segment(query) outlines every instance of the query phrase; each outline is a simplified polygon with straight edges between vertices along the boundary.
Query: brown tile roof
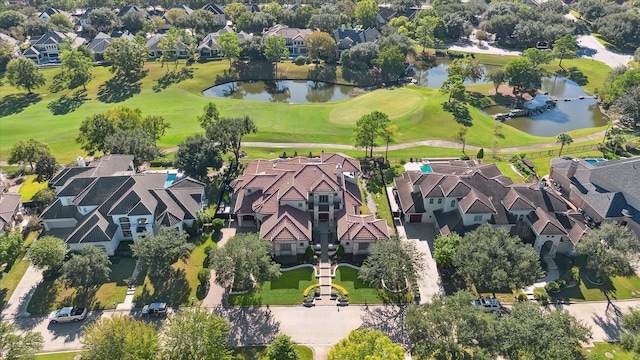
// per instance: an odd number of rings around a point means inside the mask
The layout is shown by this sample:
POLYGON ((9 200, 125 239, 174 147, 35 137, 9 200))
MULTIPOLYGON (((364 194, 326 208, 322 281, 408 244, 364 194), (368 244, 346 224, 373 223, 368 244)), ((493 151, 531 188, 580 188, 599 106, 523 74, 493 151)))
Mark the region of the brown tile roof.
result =
POLYGON ((321 161, 325 163, 338 164, 342 165, 342 172, 361 172, 361 168, 360 164, 358 160, 346 155, 339 153, 321 153, 321 161))
POLYGON ((568 233, 555 217, 548 216, 550 215, 542 209, 538 207, 535 212, 528 215, 529 220, 538 235, 565 235, 568 233))
POLYGON ((339 219, 338 218, 337 235, 339 240, 375 240, 388 239, 390 236, 386 222, 382 219, 376 219, 374 215, 350 215, 346 214, 339 219))
POLYGON ((503 204, 506 209, 512 211, 519 211, 528 210, 533 211, 536 207, 530 200, 520 194, 515 188, 511 188, 504 197, 502 201, 503 204))
POLYGON ((278 209, 278 212, 270 217, 261 225, 260 232, 261 237, 270 241, 281 240, 311 240, 311 214, 307 212, 300 210, 290 206, 283 206, 278 209))
POLYGON ((467 214, 477 214, 484 213, 482 214, 491 213, 496 214, 497 212, 495 208, 488 197, 482 193, 476 190, 471 190, 469 194, 459 201, 459 205, 463 212, 467 214))

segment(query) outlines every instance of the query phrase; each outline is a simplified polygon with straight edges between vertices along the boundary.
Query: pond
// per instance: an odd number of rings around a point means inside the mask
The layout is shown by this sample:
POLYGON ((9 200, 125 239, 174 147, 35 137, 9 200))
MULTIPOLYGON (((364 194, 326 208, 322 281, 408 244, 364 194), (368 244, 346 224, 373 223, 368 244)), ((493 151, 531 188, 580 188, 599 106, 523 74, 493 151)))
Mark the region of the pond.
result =
MULTIPOLYGON (((452 61, 446 60, 438 60, 437 65, 430 65, 426 63, 416 61, 414 64, 414 70, 411 76, 416 80, 418 85, 430 88, 439 89, 448 76, 447 69, 452 61)), ((489 83, 489 80, 483 78, 474 83, 473 81, 467 80, 463 83, 467 86, 477 84, 489 83)), ((485 73, 492 67, 483 65, 483 67, 485 73)))
MULTIPOLYGON (((542 136, 555 136, 561 133, 582 128, 597 127, 606 125, 608 119, 601 112, 595 98, 589 95, 575 82, 563 77, 555 77, 542 79, 542 91, 548 92, 548 95, 537 95, 533 101, 541 104, 551 96, 558 98, 557 106, 540 114, 532 116, 507 119, 505 123, 531 135, 542 136), (565 102, 564 99, 571 99, 565 102)), ((494 106, 484 109, 485 114, 491 115, 510 112, 511 108, 503 106, 494 106)))
POLYGON ((271 102, 279 102, 296 104, 326 102, 333 102, 350 98, 358 94, 356 86, 336 85, 326 83, 303 80, 283 80, 281 81, 244 81, 227 83, 215 86, 205 90, 201 93, 205 96, 211 97, 252 100, 271 102))

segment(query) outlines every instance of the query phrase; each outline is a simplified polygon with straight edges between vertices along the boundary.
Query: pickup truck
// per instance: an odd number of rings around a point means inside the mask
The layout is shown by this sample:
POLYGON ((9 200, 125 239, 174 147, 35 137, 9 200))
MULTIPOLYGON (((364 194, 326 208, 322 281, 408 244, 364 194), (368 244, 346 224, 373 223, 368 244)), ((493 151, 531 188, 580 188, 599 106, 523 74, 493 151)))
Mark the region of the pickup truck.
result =
POLYGON ((49 315, 49 319, 50 323, 56 323, 61 322, 59 323, 65 322, 80 321, 85 319, 87 313, 87 309, 83 307, 79 308, 75 307, 64 307, 54 311, 49 315))

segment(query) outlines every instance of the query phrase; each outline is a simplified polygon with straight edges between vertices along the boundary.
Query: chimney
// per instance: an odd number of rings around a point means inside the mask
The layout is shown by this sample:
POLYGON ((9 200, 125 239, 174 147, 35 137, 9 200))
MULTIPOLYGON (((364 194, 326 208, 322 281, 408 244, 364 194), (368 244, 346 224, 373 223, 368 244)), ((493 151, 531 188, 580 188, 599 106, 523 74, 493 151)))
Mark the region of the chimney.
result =
POLYGON ((567 177, 570 178, 574 177, 576 173, 579 163, 579 159, 572 159, 568 170, 567 177))
POLYGON ((77 159, 77 165, 80 167, 86 167, 86 164, 83 157, 82 156, 78 156, 77 159))
POLYGON ((346 28, 345 24, 342 24, 340 28, 340 31, 343 32, 347 29, 346 28))
POLYGON ((342 168, 340 164, 337 164, 336 167, 336 172, 337 182, 341 189, 343 186, 343 179, 342 168))

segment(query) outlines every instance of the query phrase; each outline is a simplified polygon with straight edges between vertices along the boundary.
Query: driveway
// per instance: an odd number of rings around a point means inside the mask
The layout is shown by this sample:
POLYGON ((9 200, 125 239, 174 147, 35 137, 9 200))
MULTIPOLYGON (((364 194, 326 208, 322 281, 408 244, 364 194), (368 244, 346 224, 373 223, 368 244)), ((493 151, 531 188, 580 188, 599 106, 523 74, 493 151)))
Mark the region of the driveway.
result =
POLYGON ((630 55, 626 54, 621 54, 610 51, 603 45, 592 35, 584 35, 577 38, 577 41, 580 49, 577 55, 584 58, 590 58, 594 60, 600 61, 613 68, 626 65, 634 58, 630 55))
POLYGON ((420 304, 430 301, 434 295, 443 291, 440 278, 436 264, 433 258, 434 241, 437 236, 437 230, 433 224, 423 223, 404 223, 400 226, 397 226, 399 236, 406 241, 414 243, 419 250, 425 254, 425 268, 418 283, 421 297, 420 304))

